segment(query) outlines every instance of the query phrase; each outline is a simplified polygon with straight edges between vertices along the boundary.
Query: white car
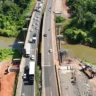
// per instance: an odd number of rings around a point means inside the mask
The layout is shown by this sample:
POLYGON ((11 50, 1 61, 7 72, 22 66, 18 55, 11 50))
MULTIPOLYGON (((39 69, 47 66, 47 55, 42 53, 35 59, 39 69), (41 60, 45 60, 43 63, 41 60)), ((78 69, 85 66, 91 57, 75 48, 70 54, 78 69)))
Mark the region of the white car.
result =
POLYGON ((38 12, 41 12, 43 10, 40 8, 39 7, 38 12))
POLYGON ((33 56, 32 54, 30 57, 31 60, 34 60, 35 58, 34 54, 33 56))
POLYGON ((49 52, 52 53, 52 49, 49 49, 49 52))
POLYGON ((31 29, 30 32, 33 32, 33 29, 31 29))
POLYGON ((22 93, 21 96, 25 96, 25 93, 22 93))

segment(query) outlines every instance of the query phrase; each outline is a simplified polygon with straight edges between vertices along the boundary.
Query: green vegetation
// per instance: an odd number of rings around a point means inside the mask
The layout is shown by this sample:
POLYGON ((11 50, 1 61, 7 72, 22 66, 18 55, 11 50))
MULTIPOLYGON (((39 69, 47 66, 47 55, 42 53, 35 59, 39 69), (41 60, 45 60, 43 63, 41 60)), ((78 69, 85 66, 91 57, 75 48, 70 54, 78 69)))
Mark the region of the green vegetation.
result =
POLYGON ((2 2, 0 2, 0 35, 8 37, 16 37, 20 32, 23 26, 25 25, 26 21, 25 19, 26 13, 29 13, 27 12, 31 13, 32 6, 35 4, 35 0, 2 0, 2 2))
POLYGON ((57 16, 55 22, 58 23, 62 23, 65 19, 63 17, 59 16, 57 16))
POLYGON ((36 96, 40 96, 39 86, 40 84, 40 70, 38 65, 36 68, 36 77, 35 75, 36 81, 36 96))
POLYGON ((90 62, 84 58, 83 57, 82 61, 92 65, 95 65, 96 67, 96 63, 90 62))
POLYGON ((15 79, 13 92, 13 96, 16 96, 16 92, 18 80, 18 74, 20 73, 16 73, 16 75, 15 79))
POLYGON ((1 61, 14 57, 12 58, 17 58, 21 57, 21 55, 19 51, 15 49, 0 49, 0 61, 1 61))
POLYGON ((96 47, 96 0, 67 0, 67 3, 70 9, 69 12, 71 14, 71 18, 68 24, 67 23, 65 27, 64 25, 63 32, 64 36, 66 39, 67 40, 72 43, 80 43, 88 45, 94 47, 96 47))

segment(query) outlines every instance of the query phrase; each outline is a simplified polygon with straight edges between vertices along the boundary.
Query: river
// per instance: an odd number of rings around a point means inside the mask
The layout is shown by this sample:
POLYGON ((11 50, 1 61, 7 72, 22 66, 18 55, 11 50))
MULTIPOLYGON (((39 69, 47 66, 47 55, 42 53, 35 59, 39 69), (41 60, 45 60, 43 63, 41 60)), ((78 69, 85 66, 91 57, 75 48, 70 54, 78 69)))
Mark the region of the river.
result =
POLYGON ((17 38, 11 37, 6 37, 0 36, 0 48, 13 48, 20 49, 22 45, 18 44, 18 40, 15 39, 17 38))
POLYGON ((81 59, 85 59, 89 62, 96 63, 96 49, 94 48, 93 48, 86 46, 78 44, 75 45, 71 44, 65 44, 60 46, 63 47, 61 48, 68 49, 68 54, 69 56, 81 59))

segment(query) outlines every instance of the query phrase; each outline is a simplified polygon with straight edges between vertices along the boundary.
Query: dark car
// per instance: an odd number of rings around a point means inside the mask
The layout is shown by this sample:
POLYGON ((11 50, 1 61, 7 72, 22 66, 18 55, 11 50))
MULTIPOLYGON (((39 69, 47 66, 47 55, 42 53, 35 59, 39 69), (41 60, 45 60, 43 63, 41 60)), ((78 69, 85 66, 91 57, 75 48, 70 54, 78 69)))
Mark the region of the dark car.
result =
POLYGON ((44 34, 44 37, 47 37, 47 34, 44 34))
POLYGON ((36 33, 35 34, 34 32, 33 37, 36 37, 36 33))

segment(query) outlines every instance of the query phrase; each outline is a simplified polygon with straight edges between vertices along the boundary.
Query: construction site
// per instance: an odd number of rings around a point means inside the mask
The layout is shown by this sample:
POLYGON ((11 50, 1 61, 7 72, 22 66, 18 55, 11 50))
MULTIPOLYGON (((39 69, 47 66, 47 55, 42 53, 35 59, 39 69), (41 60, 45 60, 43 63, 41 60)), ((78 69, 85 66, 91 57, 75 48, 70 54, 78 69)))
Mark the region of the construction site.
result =
POLYGON ((66 57, 64 61, 65 62, 62 62, 58 69, 59 73, 60 82, 61 90, 61 95, 64 96, 96 96, 96 81, 95 83, 96 77, 96 68, 79 60, 79 59, 72 58, 70 57, 66 57))
MULTIPOLYGON (((58 81, 60 83, 58 83, 60 87, 59 86, 60 91, 60 95, 63 96, 96 96, 96 66, 95 66, 91 64, 89 64, 77 58, 70 57, 68 53, 68 49, 65 49, 60 46, 63 44, 63 47, 66 42, 64 42, 64 39, 62 34, 61 33, 61 25, 63 24, 56 24, 56 29, 55 27, 56 31, 57 48, 58 56, 59 56, 58 59, 59 63, 58 67, 57 71, 58 69, 58 75, 59 73, 58 78, 59 78, 58 81)), ((56 6, 56 9, 57 13, 63 13, 58 15, 62 16, 63 15, 68 21, 68 19, 70 16, 69 12, 68 14, 68 9, 69 9, 67 5, 66 4, 66 0, 63 0, 63 3, 62 0, 56 0, 58 1, 55 6, 56 6), (57 6, 61 4, 61 6, 62 6, 64 7, 57 6), (57 10, 58 8, 58 12, 57 10)))

